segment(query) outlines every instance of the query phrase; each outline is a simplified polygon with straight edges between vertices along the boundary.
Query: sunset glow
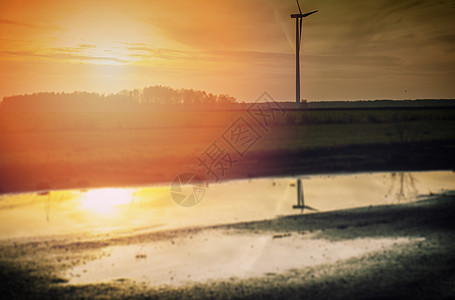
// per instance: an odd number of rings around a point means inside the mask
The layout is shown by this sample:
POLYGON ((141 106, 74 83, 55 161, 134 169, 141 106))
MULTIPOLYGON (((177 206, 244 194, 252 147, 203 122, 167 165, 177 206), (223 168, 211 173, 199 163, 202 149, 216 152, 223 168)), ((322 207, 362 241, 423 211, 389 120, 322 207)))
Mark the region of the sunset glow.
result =
MULTIPOLYGON (((44 91, 66 92, 81 91, 115 93, 123 89, 141 88, 152 85, 164 85, 176 88, 193 88, 215 93, 229 93, 241 101, 255 100, 265 89, 279 100, 292 100, 294 90, 294 24, 289 15, 296 12, 295 1, 266 1, 252 0, 220 1, 104 1, 6 1, 0 2, 0 97, 44 91)), ((455 28, 453 17, 455 8, 452 1, 374 1, 311 1, 302 2, 304 11, 318 9, 319 13, 304 21, 302 52, 302 99, 374 99, 453 98, 455 94, 454 79, 455 62, 453 33, 455 28)))

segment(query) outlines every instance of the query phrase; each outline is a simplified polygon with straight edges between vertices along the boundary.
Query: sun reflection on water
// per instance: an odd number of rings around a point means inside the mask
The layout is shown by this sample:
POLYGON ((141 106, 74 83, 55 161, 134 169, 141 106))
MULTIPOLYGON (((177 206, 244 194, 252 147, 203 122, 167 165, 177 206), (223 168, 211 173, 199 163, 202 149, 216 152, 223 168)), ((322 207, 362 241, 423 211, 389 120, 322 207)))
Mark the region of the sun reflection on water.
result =
MULTIPOLYGON (((219 183, 206 188, 204 198, 197 206, 191 208, 179 206, 171 197, 169 186, 159 186, 104 188, 97 188, 85 190, 53 190, 45 192, 0 195, 0 240, 7 238, 84 233, 82 234, 121 230, 138 230, 142 231, 169 230, 187 227, 223 224, 275 218, 277 216, 301 213, 292 208, 296 201, 296 178, 266 178, 250 180, 242 180, 219 183)), ((303 177, 305 204, 315 208, 322 212, 360 207, 398 203, 404 200, 409 201, 420 200, 419 196, 429 195, 455 189, 454 173, 450 171, 418 172, 392 175, 392 184, 390 185, 390 173, 357 174, 303 177), (408 176, 411 180, 412 189, 406 189, 408 176)))
POLYGON ((99 214, 107 216, 111 216, 115 214, 118 209, 130 205, 133 200, 134 196, 134 191, 129 189, 119 188, 104 188, 100 189, 93 189, 81 194, 80 198, 80 202, 81 208, 92 213, 99 214))

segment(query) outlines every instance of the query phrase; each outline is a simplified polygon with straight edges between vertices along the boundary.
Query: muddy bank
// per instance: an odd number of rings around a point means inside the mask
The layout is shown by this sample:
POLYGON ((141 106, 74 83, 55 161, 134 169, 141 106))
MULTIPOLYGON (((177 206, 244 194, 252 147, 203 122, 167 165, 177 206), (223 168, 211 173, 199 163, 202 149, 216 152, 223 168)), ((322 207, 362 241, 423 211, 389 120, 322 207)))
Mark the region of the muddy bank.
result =
MULTIPOLYGON (((455 193, 448 193, 426 197, 417 203, 362 208, 305 215, 294 215, 263 221, 222 225, 209 227, 140 234, 77 236, 77 235, 16 240, 2 240, 1 245, 0 292, 8 298, 35 299, 127 298, 146 299, 279 299, 287 298, 338 299, 354 298, 359 299, 403 298, 434 299, 454 298, 455 294, 455 223, 452 218, 455 211, 455 193), (198 240, 198 236, 208 238, 197 241, 200 249, 207 249, 212 236, 221 237, 226 236, 247 238, 247 246, 259 237, 267 237, 267 245, 289 246, 292 251, 272 254, 276 263, 275 267, 293 262, 290 252, 295 256, 295 266, 281 271, 269 270, 263 274, 248 277, 234 276, 219 280, 194 281, 179 285, 154 285, 134 278, 118 277, 100 283, 72 284, 73 280, 68 271, 101 259, 109 247, 163 243, 173 250, 182 241, 198 240), (364 248, 368 250, 360 254, 347 256, 343 259, 330 260, 326 258, 335 255, 333 251, 351 245, 352 249, 364 248), (307 246, 313 243, 321 246, 321 250, 311 252, 307 246), (377 249, 373 247, 378 240, 392 241, 387 245, 383 244, 377 249), (321 259, 322 263, 312 264, 315 259, 321 259), (308 264, 302 264, 302 260, 308 260, 308 264)), ((256 269, 266 264, 267 253, 276 248, 262 248, 256 269)), ((140 265, 144 265, 154 258, 145 254, 138 257, 140 265)), ((196 247, 184 250, 195 258, 199 252, 196 247)), ((233 249, 245 246, 237 243, 233 249)))

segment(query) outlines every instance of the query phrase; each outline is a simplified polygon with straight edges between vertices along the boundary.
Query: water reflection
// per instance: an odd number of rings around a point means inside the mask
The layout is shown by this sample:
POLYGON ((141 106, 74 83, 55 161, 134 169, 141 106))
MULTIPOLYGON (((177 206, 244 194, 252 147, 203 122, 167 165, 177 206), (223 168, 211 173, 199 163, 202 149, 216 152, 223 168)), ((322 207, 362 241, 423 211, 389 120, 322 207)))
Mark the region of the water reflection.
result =
MULTIPOLYGON (((305 209, 316 212, 319 210, 317 209, 307 205, 305 205, 304 194, 304 190, 303 186, 302 181, 299 177, 297 180, 296 190, 297 188, 297 204, 292 206, 293 209, 300 209, 301 213, 303 213, 305 209)), ((294 183, 291 183, 290 186, 295 186, 294 183)))
POLYGON ((403 172, 399 173, 390 173, 391 182, 390 187, 385 197, 393 199, 399 203, 405 201, 411 201, 417 196, 418 192, 417 188, 416 188, 414 175, 411 173, 406 173, 403 172))
MULTIPOLYGON (((297 178, 287 177, 283 178, 268 178, 245 180, 239 180, 210 185, 207 189, 203 200, 196 207, 179 207, 170 197, 168 186, 129 188, 108 188, 102 189, 51 191, 35 193, 13 194, 0 196, 0 238, 4 238, 51 235, 85 232, 113 232, 121 230, 155 230, 172 229, 190 226, 203 226, 265 219, 297 213, 291 208, 296 202, 297 187, 295 183, 297 178)), ((301 203, 307 208, 316 208, 320 211, 325 211, 372 205, 390 204, 418 199, 419 194, 428 194, 455 189, 455 176, 453 172, 381 173, 321 176, 301 177, 301 186, 305 186, 305 193, 301 195, 301 203)))
POLYGON ((87 210, 96 214, 108 215, 112 215, 119 209, 126 205, 130 206, 133 202, 134 195, 134 191, 126 189, 105 188, 103 189, 98 189, 88 190, 87 192, 81 193, 80 197, 80 203, 81 209, 87 210))

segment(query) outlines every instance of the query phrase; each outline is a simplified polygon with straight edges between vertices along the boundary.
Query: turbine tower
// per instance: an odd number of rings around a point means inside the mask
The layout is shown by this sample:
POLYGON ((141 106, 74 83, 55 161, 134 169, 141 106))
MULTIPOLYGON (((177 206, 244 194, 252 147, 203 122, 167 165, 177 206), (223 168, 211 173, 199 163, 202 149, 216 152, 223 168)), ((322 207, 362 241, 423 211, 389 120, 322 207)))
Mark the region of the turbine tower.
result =
POLYGON ((303 14, 302 13, 298 0, 296 0, 298 6, 299 12, 298 14, 291 14, 291 18, 295 18, 296 20, 296 108, 300 110, 300 61, 299 57, 301 40, 302 26, 302 19, 312 14, 317 12, 317 10, 303 14))

